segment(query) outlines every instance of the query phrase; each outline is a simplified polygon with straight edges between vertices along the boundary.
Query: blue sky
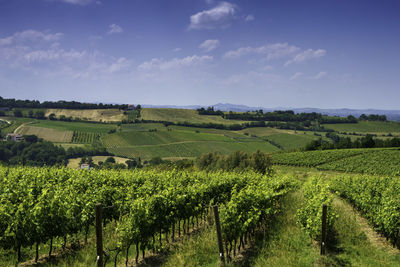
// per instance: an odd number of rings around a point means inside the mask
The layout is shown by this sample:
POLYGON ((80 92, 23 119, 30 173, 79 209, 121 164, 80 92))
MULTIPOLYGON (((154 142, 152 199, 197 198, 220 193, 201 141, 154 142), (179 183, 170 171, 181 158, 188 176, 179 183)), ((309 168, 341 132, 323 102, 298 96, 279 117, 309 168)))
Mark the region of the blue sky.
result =
POLYGON ((400 83, 400 1, 394 0, 371 1, 367 0, 234 0, 230 1, 198 0, 0 0, 0 96, 22 99, 55 100, 63 99, 79 101, 179 105, 211 105, 219 102, 268 107, 368 108, 399 109, 400 83))

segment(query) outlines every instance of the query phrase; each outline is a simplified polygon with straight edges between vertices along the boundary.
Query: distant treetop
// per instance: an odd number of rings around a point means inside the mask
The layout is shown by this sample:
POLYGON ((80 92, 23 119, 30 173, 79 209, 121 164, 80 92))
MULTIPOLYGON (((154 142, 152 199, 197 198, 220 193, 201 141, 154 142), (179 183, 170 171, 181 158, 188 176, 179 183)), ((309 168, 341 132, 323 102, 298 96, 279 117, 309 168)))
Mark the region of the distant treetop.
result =
POLYGON ((70 101, 60 100, 56 102, 51 101, 47 101, 41 102, 37 100, 24 100, 8 99, 0 97, 0 107, 17 108, 51 108, 74 109, 125 109, 129 108, 127 104, 105 104, 101 103, 97 104, 93 103, 83 103, 75 101, 70 101))

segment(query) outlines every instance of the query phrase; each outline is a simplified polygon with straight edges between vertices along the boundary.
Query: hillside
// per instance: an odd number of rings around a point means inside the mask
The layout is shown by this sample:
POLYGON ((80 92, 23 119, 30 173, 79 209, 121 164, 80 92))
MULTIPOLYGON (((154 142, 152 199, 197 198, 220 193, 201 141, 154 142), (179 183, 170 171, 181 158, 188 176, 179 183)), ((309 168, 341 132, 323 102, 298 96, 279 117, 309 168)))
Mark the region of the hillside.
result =
POLYGON ((224 120, 221 116, 207 115, 199 115, 196 110, 184 109, 162 108, 145 108, 141 110, 141 119, 145 120, 160 121, 165 121, 177 123, 182 123, 186 121, 192 123, 207 123, 228 124, 226 125, 238 123, 240 124, 244 121, 224 120))
MULTIPOLYGON (((239 130, 192 127, 173 125, 166 126, 162 123, 151 123, 151 121, 159 121, 201 126, 210 123, 217 125, 230 125, 247 123, 242 120, 227 120, 218 115, 200 115, 194 110, 165 108, 144 108, 139 111, 141 115, 137 121, 138 111, 130 111, 124 112, 117 109, 41 109, 34 110, 33 114, 45 111, 45 115, 56 114, 56 120, 30 118, 2 117, 12 124, 3 123, 1 127, 4 133, 14 132, 27 135, 32 134, 65 147, 89 145, 95 142, 104 145, 109 152, 121 157, 140 157, 144 160, 159 157, 171 159, 180 158, 194 158, 208 152, 219 152, 226 154, 239 150, 250 152, 258 150, 266 152, 275 152, 302 149, 310 142, 321 138, 327 142, 331 142, 329 138, 325 138, 326 132, 317 132, 319 131, 279 129, 275 127, 249 127, 239 130), (78 120, 91 120, 94 122, 82 121, 59 121, 60 116, 79 118, 78 120)), ((350 137, 353 141, 367 134, 373 134, 383 139, 387 139, 389 135, 396 136, 400 135, 400 123, 394 122, 370 121, 360 121, 356 123, 322 124, 325 129, 336 131, 342 137, 350 137)), ((28 115, 30 109, 21 109, 24 117, 28 115)), ((7 112, 12 114, 12 110, 7 112)))

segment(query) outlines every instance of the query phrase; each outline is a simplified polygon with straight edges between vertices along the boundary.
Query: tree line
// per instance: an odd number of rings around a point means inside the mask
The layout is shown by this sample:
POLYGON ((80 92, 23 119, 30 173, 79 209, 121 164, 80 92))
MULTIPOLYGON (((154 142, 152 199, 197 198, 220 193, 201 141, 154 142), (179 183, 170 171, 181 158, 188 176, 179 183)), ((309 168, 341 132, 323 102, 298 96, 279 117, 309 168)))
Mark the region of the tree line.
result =
POLYGON ((69 158, 99 155, 114 155, 106 151, 107 150, 102 146, 95 143, 87 147, 71 147, 66 150, 63 147, 55 145, 51 142, 46 141, 34 135, 26 135, 23 140, 19 142, 11 141, 0 142, 0 162, 9 165, 45 166, 49 166, 60 165, 65 166, 67 163, 69 158))
POLYGON ((239 171, 252 170, 259 173, 264 174, 271 174, 272 170, 272 164, 273 164, 271 156, 258 150, 255 153, 249 154, 243 151, 237 151, 229 155, 223 155, 217 152, 213 152, 201 155, 197 162, 197 167, 201 170, 214 171, 218 170, 229 171, 239 171))
POLYGON ((368 115, 362 114, 358 119, 352 115, 345 117, 324 115, 320 113, 313 112, 309 113, 296 113, 292 110, 280 110, 269 112, 264 113, 262 109, 250 112, 234 112, 230 111, 227 113, 225 113, 220 110, 214 110, 214 107, 208 107, 207 109, 203 108, 197 109, 198 115, 217 115, 221 116, 226 119, 234 120, 257 121, 272 121, 295 122, 306 122, 317 121, 320 123, 356 123, 360 120, 377 121, 387 121, 386 115, 382 115, 372 114, 368 115))
POLYGON ((330 139, 330 141, 324 140, 320 137, 318 140, 314 140, 307 144, 305 148, 306 151, 313 150, 343 149, 354 148, 371 148, 394 147, 400 147, 400 138, 395 137, 395 138, 382 139, 374 138, 373 135, 368 134, 365 136, 352 141, 350 137, 342 137, 337 134, 333 132, 326 133, 326 137, 330 139))
POLYGON ((99 104, 93 103, 83 103, 75 101, 67 101, 63 100, 55 101, 47 101, 41 102, 37 100, 17 100, 13 98, 7 99, 0 96, 0 107, 17 108, 49 108, 72 109, 127 109, 128 105, 126 104, 109 104, 97 103, 99 104))

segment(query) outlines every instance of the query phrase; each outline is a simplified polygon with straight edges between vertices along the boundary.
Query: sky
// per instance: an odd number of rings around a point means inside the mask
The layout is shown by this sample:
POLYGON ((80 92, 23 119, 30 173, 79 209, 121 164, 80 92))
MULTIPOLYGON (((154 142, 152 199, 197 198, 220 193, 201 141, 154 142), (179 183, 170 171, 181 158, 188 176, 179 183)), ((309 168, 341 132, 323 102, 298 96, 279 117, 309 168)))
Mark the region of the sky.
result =
POLYGON ((218 103, 228 103, 270 108, 277 107, 353 108, 400 109, 400 0, 233 0, 227 1, 205 0, 0 0, 0 96, 7 98, 45 100, 72 100, 86 102, 121 103, 164 105, 210 105, 218 103))

